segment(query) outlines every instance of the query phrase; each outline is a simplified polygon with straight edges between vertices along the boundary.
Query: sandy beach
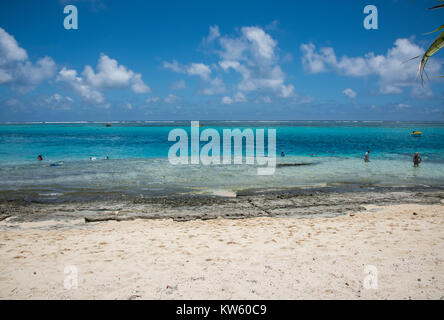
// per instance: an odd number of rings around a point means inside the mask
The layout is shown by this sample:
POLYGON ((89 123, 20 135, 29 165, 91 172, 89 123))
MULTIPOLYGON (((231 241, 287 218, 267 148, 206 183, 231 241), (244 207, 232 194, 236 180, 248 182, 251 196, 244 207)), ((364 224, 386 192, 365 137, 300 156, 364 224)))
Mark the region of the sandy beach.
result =
POLYGON ((180 222, 169 219, 114 221, 87 223, 81 218, 71 220, 62 225, 56 220, 15 222, 8 217, 1 222, 0 245, 0 299, 444 299, 444 206, 442 202, 433 204, 364 205, 366 210, 354 211, 341 216, 313 218, 259 217, 240 219, 227 219, 195 220, 180 222), (369 269, 376 270, 377 289, 363 285, 369 269), (71 276, 74 269, 77 273, 77 288, 65 287, 67 276, 71 276))

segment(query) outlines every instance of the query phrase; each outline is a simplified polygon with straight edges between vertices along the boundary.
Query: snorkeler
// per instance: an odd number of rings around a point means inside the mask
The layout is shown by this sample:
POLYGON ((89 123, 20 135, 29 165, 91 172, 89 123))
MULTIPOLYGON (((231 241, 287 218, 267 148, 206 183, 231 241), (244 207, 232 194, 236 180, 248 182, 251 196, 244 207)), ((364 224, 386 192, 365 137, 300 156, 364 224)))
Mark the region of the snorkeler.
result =
POLYGON ((369 160, 369 156, 370 150, 368 150, 364 157, 364 161, 367 162, 371 161, 369 160))
POLYGON ((417 151, 414 155, 413 159, 414 167, 419 167, 420 162, 421 164, 422 159, 417 151))

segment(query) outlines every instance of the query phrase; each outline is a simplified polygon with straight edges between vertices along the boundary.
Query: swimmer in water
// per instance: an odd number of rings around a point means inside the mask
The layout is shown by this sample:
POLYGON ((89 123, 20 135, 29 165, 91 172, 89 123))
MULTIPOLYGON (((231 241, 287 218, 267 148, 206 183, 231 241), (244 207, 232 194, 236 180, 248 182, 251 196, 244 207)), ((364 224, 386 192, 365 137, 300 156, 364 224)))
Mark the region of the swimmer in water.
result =
POLYGON ((285 155, 284 151, 282 149, 281 153, 281 157, 284 157, 285 155))
POLYGON ((42 155, 38 155, 38 160, 40 161, 44 160, 43 159, 42 155))
POLYGON ((414 167, 419 167, 419 163, 420 164, 422 160, 418 152, 417 151, 414 155, 413 159, 414 167))
POLYGON ((371 161, 369 159, 370 150, 368 150, 364 157, 364 161, 367 162, 371 161))

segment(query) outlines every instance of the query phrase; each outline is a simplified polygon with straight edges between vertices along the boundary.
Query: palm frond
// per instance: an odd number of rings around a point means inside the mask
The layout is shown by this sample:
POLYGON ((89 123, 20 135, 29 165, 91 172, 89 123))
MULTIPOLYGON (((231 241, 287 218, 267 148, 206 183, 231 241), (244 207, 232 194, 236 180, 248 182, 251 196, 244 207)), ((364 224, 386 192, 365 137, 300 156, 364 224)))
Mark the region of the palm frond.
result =
POLYGON ((424 35, 426 35, 431 34, 440 30, 444 28, 444 24, 442 25, 438 28, 435 30, 434 31, 423 34, 424 35))
MULTIPOLYGON (((441 4, 430 8, 428 8, 429 10, 438 8, 443 7, 444 7, 444 4, 441 4)), ((440 0, 440 1, 444 1, 444 0, 440 0)))
POLYGON ((419 64, 418 69, 418 73, 421 77, 422 83, 423 81, 423 76, 425 72, 425 68, 429 58, 433 55, 443 47, 444 47, 444 30, 435 40, 427 50, 423 56, 419 64))
POLYGON ((444 7, 444 4, 442 4, 438 5, 427 9, 434 9, 442 7, 444 7))

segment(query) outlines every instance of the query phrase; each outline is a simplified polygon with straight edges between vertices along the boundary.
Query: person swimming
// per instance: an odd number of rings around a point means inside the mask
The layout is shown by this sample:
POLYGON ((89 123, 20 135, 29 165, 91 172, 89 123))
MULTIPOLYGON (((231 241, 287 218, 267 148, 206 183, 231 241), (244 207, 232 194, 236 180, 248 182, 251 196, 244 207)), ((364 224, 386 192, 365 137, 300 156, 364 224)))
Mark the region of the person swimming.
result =
POLYGON ((64 162, 62 161, 58 161, 60 162, 50 164, 51 167, 55 167, 62 166, 64 162))
POLYGON ((38 160, 40 161, 44 160, 43 159, 42 155, 38 155, 38 160))
POLYGON ((415 167, 419 167, 419 165, 422 161, 422 159, 419 154, 420 153, 416 152, 413 157, 414 168, 415 167))
POLYGON ((368 150, 364 157, 364 161, 367 162, 371 161, 369 159, 370 150, 368 150))
POLYGON ((281 153, 281 157, 284 157, 285 155, 284 150, 282 150, 281 153))

